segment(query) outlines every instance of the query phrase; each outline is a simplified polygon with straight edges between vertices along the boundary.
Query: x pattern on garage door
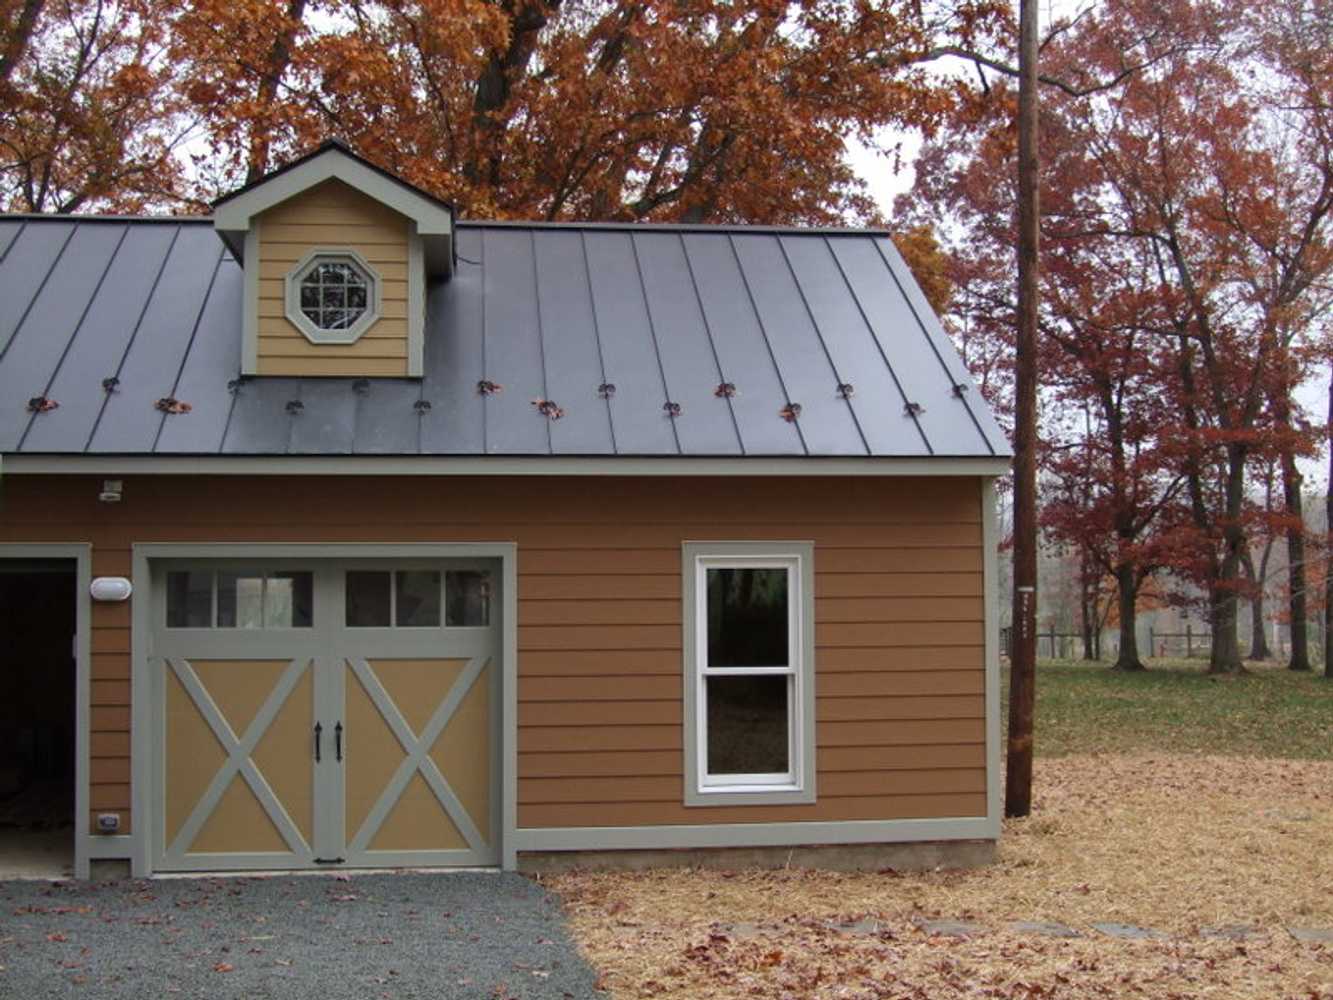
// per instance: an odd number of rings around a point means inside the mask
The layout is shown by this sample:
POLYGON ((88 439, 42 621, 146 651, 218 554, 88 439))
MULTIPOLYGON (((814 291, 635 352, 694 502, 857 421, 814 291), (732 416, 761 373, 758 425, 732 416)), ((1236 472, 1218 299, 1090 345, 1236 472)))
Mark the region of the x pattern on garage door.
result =
POLYGON ((484 563, 434 560, 376 564, 165 564, 153 575, 156 630, 150 663, 154 684, 156 869, 185 870, 494 864, 498 857, 495 843, 499 673, 496 574, 484 563))

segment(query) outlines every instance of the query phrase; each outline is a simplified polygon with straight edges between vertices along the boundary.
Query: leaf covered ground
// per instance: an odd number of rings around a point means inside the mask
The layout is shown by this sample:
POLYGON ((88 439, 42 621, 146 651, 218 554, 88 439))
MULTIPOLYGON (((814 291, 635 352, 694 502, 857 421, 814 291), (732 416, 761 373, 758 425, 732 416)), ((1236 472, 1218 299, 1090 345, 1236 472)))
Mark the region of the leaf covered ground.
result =
POLYGON ((755 997, 919 1000, 1117 997, 1333 1000, 1333 943, 1298 942, 1287 928, 1333 928, 1333 761, 1327 759, 1333 735, 1333 684, 1267 672, 1237 681, 1211 681, 1179 671, 1129 678, 1085 667, 1043 668, 1035 808, 1031 818, 1006 823, 997 864, 982 870, 916 874, 681 870, 548 876, 544 882, 564 897, 575 937, 614 997, 711 998, 755 997), (918 925, 939 918, 977 923, 987 931, 964 940, 930 935, 918 925), (1006 929, 1013 921, 1054 921, 1074 927, 1080 938, 1053 938, 1006 929), (1091 929, 1099 921, 1132 924, 1162 932, 1156 940, 1120 940, 1091 929), (1243 941, 1212 938, 1207 931, 1240 925, 1253 930, 1243 941))

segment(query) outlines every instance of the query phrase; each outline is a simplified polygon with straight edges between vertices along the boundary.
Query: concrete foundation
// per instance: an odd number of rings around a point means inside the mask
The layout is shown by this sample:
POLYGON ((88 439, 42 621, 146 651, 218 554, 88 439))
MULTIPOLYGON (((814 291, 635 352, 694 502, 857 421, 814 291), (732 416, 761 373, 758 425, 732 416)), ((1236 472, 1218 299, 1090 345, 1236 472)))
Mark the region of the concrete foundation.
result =
POLYGON ((837 845, 810 845, 791 847, 756 847, 604 851, 521 852, 518 856, 519 871, 537 874, 578 870, 591 871, 638 870, 662 868, 736 869, 741 868, 795 868, 840 871, 917 871, 981 867, 994 862, 997 844, 987 840, 837 845))
POLYGON ((131 878, 131 864, 129 860, 113 859, 93 859, 90 863, 90 880, 96 882, 122 881, 131 878))

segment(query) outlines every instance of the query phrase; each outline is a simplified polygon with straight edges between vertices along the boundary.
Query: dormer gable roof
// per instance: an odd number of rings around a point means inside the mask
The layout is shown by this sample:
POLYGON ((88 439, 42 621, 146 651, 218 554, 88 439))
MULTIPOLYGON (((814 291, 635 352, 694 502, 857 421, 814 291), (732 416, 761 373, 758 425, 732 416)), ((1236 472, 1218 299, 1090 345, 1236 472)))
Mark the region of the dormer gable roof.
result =
POLYGON ((256 217, 265 211, 329 180, 338 180, 411 220, 423 242, 428 274, 447 277, 453 270, 454 209, 451 204, 405 181, 357 154, 349 145, 339 139, 329 139, 309 153, 282 166, 213 202, 213 226, 239 261, 244 260, 245 238, 256 217))

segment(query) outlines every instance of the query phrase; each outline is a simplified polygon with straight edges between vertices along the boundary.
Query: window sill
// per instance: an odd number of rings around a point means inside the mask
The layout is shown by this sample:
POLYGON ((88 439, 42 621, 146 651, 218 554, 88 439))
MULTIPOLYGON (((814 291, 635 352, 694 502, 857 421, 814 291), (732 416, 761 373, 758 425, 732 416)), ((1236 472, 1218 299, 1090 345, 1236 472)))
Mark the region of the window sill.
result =
POLYGON ((813 804, 816 800, 814 787, 803 788, 793 785, 725 785, 686 790, 684 805, 688 807, 731 806, 756 806, 813 804))

